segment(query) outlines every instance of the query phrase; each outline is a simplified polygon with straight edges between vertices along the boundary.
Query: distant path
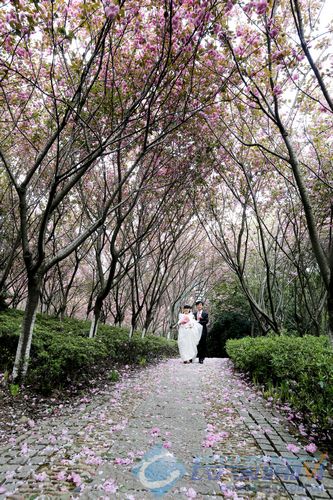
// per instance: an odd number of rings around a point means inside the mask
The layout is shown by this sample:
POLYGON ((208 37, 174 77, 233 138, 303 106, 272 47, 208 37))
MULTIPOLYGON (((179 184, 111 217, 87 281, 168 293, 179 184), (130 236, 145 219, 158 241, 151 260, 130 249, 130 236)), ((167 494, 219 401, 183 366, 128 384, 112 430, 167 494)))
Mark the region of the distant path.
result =
POLYGON ((170 360, 148 368, 124 378, 103 394, 73 410, 73 415, 53 417, 18 438, 15 443, 0 449, 0 498, 26 499, 35 498, 88 499, 101 498, 139 500, 154 498, 146 485, 163 486, 174 473, 174 485, 162 498, 236 498, 282 499, 287 498, 333 498, 333 479, 320 464, 320 452, 313 456, 304 451, 302 445, 296 455, 287 450, 287 444, 297 444, 296 439, 289 434, 284 418, 270 409, 268 404, 248 387, 239 376, 233 374, 228 360, 209 359, 203 364, 184 365, 178 360, 170 360), (150 451, 153 463, 143 471, 142 455, 150 451), (319 481, 311 476, 311 470, 317 470, 319 481), (156 458, 156 454, 160 448, 162 464, 156 458), (294 468, 287 464, 286 460, 294 464, 294 468), (308 469, 301 464, 306 461, 308 469))

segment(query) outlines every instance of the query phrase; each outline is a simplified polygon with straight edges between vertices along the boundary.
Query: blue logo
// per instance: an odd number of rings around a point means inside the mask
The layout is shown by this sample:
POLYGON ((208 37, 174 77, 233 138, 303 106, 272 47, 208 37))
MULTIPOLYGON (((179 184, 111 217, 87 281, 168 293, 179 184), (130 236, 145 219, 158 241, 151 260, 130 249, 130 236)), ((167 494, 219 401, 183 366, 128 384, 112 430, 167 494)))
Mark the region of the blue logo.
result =
POLYGON ((157 496, 161 496, 170 490, 181 477, 185 474, 186 470, 183 464, 178 461, 175 456, 161 445, 157 445, 148 451, 143 457, 139 464, 134 467, 132 471, 144 487, 157 496))

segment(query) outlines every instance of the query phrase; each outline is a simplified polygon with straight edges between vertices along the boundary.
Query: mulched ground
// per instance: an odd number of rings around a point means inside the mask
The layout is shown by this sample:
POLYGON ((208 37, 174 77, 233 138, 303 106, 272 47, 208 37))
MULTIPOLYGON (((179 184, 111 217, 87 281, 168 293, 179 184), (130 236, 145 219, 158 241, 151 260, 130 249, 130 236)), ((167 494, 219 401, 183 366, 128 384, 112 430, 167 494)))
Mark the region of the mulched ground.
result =
POLYGON ((52 416, 60 415, 73 414, 73 411, 83 403, 87 403, 95 396, 109 387, 117 381, 109 380, 108 375, 112 372, 117 372, 120 380, 125 371, 127 375, 132 372, 138 371, 140 367, 128 365, 124 366, 112 364, 112 367, 106 367, 96 374, 91 379, 74 384, 62 389, 54 390, 52 394, 48 396, 44 396, 36 392, 32 386, 21 387, 17 395, 11 394, 8 386, 3 383, 0 386, 0 441, 2 445, 12 442, 19 435, 36 426, 37 422, 48 419, 52 416))

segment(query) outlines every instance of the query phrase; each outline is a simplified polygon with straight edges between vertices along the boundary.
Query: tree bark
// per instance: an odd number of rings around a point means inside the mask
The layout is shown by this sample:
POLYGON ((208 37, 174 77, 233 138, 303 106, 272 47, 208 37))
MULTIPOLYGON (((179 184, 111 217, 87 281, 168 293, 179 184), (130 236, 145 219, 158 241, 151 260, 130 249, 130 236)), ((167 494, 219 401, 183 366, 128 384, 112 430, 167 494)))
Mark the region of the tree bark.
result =
POLYGON ((25 377, 28 367, 33 331, 41 288, 41 281, 35 276, 28 279, 28 293, 22 329, 20 335, 13 369, 12 376, 14 381, 18 379, 19 380, 25 377))
POLYGON ((96 336, 98 329, 99 320, 100 320, 103 303, 103 300, 99 299, 99 297, 97 297, 94 308, 93 313, 93 317, 91 323, 89 335, 89 338, 93 338, 96 336))
POLYGON ((135 329, 135 326, 132 324, 129 331, 129 339, 131 340, 132 337, 135 329))
POLYGON ((330 277, 330 272, 327 258, 321 244, 314 217, 313 210, 300 168, 296 154, 287 133, 284 129, 282 125, 280 125, 280 130, 289 153, 290 157, 290 162, 304 210, 307 223, 309 236, 313 252, 317 261, 323 281, 328 290, 330 277))
POLYGON ((331 343, 333 344, 333 248, 332 246, 330 253, 330 276, 329 285, 327 291, 327 303, 328 323, 328 332, 331 343))

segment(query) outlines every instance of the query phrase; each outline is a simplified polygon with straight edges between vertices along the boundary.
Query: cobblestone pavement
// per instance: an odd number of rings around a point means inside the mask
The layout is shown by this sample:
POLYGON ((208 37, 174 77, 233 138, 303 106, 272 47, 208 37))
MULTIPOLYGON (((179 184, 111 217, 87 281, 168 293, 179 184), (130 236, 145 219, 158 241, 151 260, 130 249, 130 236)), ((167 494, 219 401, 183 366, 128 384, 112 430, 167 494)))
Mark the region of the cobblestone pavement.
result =
POLYGON ((116 383, 113 389, 95 397, 92 402, 85 402, 69 416, 57 416, 41 423, 0 449, 0 498, 23 499, 73 498, 143 500, 165 492, 164 498, 190 498, 205 499, 222 497, 240 499, 333 498, 333 479, 326 470, 324 456, 319 452, 310 455, 288 430, 286 421, 232 371, 230 361, 220 359, 207 359, 205 364, 184 365, 178 360, 169 360, 142 370, 116 383), (156 483, 160 478, 161 469, 169 471, 164 482, 156 483), (145 454, 150 451, 155 456, 149 466, 145 454), (168 482, 173 486, 167 492, 168 482))

